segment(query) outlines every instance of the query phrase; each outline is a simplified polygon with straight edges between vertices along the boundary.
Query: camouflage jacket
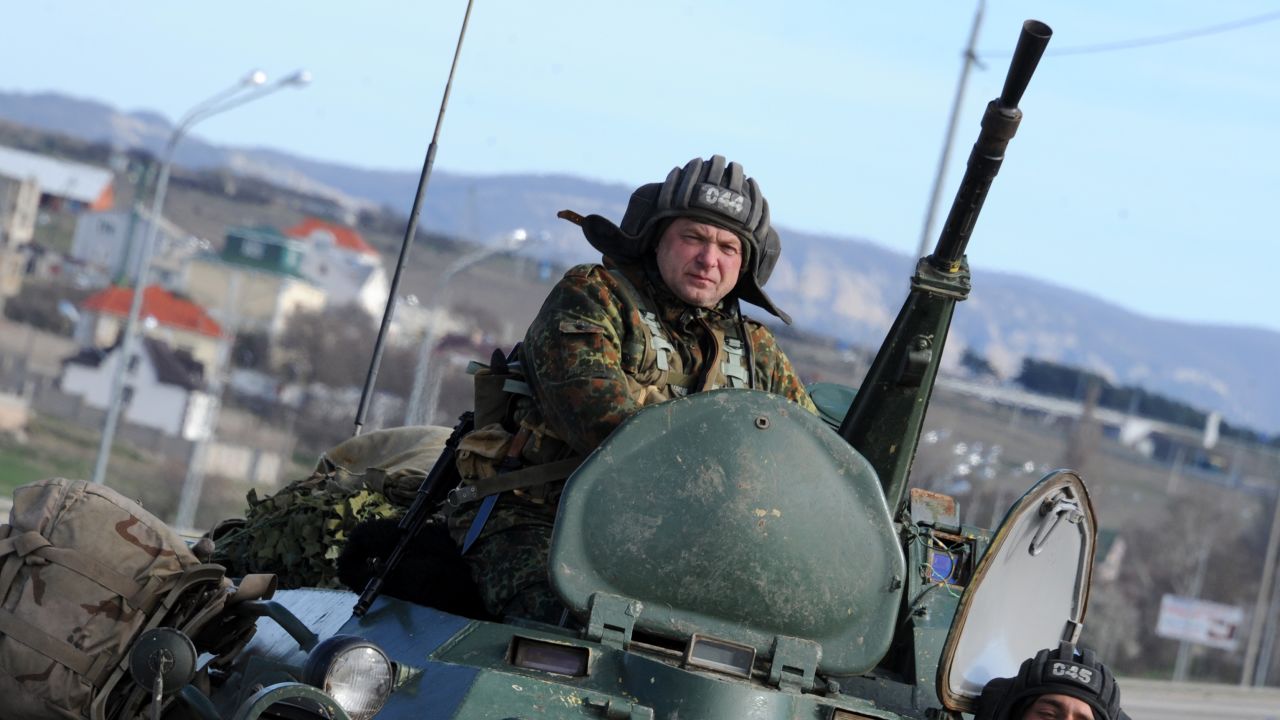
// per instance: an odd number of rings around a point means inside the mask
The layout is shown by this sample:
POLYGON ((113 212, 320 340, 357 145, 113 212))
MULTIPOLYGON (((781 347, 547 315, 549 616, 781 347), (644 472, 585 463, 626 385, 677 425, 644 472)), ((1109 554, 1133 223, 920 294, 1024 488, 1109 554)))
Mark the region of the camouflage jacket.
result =
POLYGON ((744 362, 753 387, 782 395, 814 413, 818 412, 770 330, 740 315, 733 299, 712 308, 694 308, 675 297, 660 280, 656 270, 628 265, 611 270, 601 265, 581 265, 570 269, 549 295, 527 333, 520 353, 525 373, 534 392, 534 410, 524 423, 565 442, 577 453, 586 454, 602 442, 623 420, 644 406, 682 393, 726 385, 724 374, 716 374, 728 346, 747 334, 744 362), (652 309, 669 344, 669 360, 660 361, 650 338, 655 334, 645 326, 645 309, 652 309), (685 387, 666 385, 673 377, 685 387), (662 371, 657 365, 670 363, 670 371, 662 371))

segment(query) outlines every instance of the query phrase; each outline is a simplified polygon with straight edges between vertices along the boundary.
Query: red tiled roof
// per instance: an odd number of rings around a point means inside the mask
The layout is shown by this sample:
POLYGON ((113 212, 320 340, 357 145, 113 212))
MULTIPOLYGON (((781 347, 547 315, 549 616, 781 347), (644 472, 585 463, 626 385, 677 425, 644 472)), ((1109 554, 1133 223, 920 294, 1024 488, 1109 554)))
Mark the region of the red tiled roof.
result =
POLYGON ((368 244, 357 231, 351 228, 330 223, 314 218, 307 218, 298 224, 284 231, 284 235, 298 239, 310 239, 312 235, 318 232, 330 233, 339 247, 352 251, 370 255, 377 255, 377 251, 368 244))
MULTIPOLYGON (((222 328, 202 307, 188 300, 181 299, 159 286, 153 285, 145 288, 141 311, 143 317, 152 316, 160 325, 177 328, 214 337, 222 336, 222 328)), ((111 315, 127 316, 132 300, 132 288, 122 287, 111 287, 94 294, 85 299, 82 304, 83 309, 111 315)))

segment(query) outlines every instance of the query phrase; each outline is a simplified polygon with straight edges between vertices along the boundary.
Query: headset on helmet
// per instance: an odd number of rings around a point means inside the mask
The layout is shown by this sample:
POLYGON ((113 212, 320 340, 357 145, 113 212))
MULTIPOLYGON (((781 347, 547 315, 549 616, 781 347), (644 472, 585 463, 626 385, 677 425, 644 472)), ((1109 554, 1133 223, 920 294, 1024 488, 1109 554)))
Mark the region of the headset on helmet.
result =
POLYGON ((582 218, 568 211, 559 214, 580 224, 588 241, 605 256, 621 262, 634 262, 653 250, 665 219, 687 217, 719 226, 734 232, 743 242, 745 254, 745 272, 732 293, 737 297, 763 308, 789 324, 790 317, 775 306, 762 289, 772 272, 781 251, 779 235, 771 226, 768 204, 755 180, 746 176, 740 165, 716 154, 709 160, 694 158, 682 168, 673 168, 664 182, 644 184, 632 193, 620 227, 597 214, 582 218))
POLYGON ((1039 651, 1034 658, 1024 661, 1014 678, 994 678, 983 688, 975 720, 1022 720, 1018 715, 1038 697, 1050 694, 1062 694, 1080 699, 1092 708, 1094 720, 1128 720, 1128 716, 1120 709, 1120 691, 1110 670, 1098 660, 1095 653, 1088 649, 1078 652, 1074 644, 1065 642, 1056 649, 1039 651))

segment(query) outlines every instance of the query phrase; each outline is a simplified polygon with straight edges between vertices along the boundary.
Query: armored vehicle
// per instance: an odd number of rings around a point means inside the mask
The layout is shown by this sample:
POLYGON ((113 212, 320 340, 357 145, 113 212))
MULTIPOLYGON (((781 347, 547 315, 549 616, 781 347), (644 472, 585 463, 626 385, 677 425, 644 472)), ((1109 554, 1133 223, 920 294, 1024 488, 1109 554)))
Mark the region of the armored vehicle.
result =
POLYGON ((1024 493, 994 531, 963 523, 953 498, 908 487, 908 477, 954 307, 970 290, 965 248, 981 205, 1020 118, 1019 100, 1050 35, 1047 25, 1027 21, 1001 97, 990 102, 961 187, 935 250, 918 262, 909 295, 860 389, 825 384, 810 388, 822 418, 775 396, 751 390, 715 390, 648 407, 626 421, 571 475, 561 499, 551 551, 551 583, 573 616, 559 627, 513 618, 480 621, 382 595, 311 589, 281 591, 272 598, 228 604, 220 633, 241 634, 247 624, 257 631, 245 647, 215 658, 197 657, 179 628, 154 627, 133 644, 127 674, 151 699, 133 710, 146 716, 244 720, 263 718, 467 718, 738 718, 827 720, 956 718, 972 709, 987 679, 1014 674, 1022 659, 1079 635, 1085 614, 1094 548, 1093 513, 1084 483, 1073 471, 1054 471, 1024 493))

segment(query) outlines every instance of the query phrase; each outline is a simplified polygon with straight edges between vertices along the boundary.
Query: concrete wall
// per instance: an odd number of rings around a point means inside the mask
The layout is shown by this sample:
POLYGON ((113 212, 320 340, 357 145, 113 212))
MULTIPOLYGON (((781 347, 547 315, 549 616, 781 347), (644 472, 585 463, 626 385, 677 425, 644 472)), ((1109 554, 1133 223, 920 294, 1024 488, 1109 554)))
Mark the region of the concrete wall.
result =
POLYGON ((205 474, 235 479, 246 486, 274 486, 283 467, 283 457, 278 453, 268 452, 257 448, 213 442, 208 446, 205 459, 205 474))
MULTIPOLYGON (((209 443, 206 454, 205 471, 207 475, 229 478, 246 486, 273 487, 280 481, 279 474, 287 465, 287 460, 292 447, 278 449, 254 447, 236 442, 214 442, 209 443)), ((85 404, 80 397, 63 392, 49 382, 37 385, 30 406, 31 412, 50 416, 85 427, 101 428, 105 420, 105 410, 91 407, 85 404)), ((180 437, 125 421, 120 423, 117 430, 116 442, 182 462, 190 462, 196 444, 180 437)))
MULTIPOLYGON (((57 384, 58 358, 74 353, 74 345, 66 338, 5 321, 0 321, 0 391, 26 402, 27 423, 39 416, 47 416, 85 428, 101 429, 105 422, 105 398, 97 408, 87 404, 82 396, 63 391, 57 384)), ((220 412, 218 438, 208 446, 206 474, 230 479, 247 487, 251 484, 271 489, 282 479, 277 476, 288 465, 294 442, 291 429, 274 426, 249 413, 226 408, 220 412)), ((125 417, 118 427, 116 442, 185 463, 190 461, 195 444, 173 433, 132 423, 125 417)), ((100 394, 105 397, 109 388, 103 387, 100 394)))
POLYGON ((29 403, 23 396, 0 392, 0 432, 18 433, 24 430, 27 424, 29 416, 29 403))

